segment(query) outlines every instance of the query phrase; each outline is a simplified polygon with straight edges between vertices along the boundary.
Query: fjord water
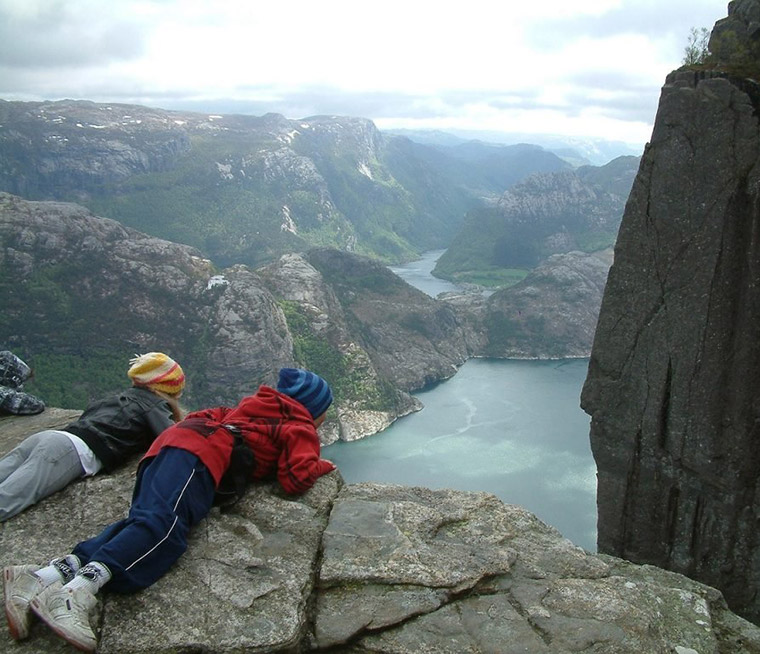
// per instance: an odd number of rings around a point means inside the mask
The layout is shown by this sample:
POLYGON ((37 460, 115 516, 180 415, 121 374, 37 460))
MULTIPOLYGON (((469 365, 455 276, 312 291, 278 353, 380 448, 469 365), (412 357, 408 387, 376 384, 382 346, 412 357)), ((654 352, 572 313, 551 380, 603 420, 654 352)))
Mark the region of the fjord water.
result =
POLYGON ((323 455, 337 464, 347 482, 365 481, 491 492, 507 503, 520 505, 554 527, 576 544, 590 551, 596 551, 596 474, 589 444, 589 418, 579 407, 579 396, 589 360, 532 361, 472 359, 463 365, 454 377, 428 390, 415 394, 424 404, 423 410, 400 419, 383 432, 355 442, 339 442, 323 448, 323 455))
MULTIPOLYGON (((323 449, 323 456, 336 462, 347 482, 367 481, 491 492, 507 503, 520 505, 554 527, 574 543, 590 551, 596 551, 596 472, 589 442, 589 419, 578 404, 589 360, 540 361, 471 359, 450 379, 415 395, 425 405, 423 410, 400 419, 383 432, 352 443, 338 442, 323 449)), ((391 270, 431 296, 457 288, 429 275, 440 252, 430 252, 421 260, 391 270)))
POLYGON ((417 288, 432 297, 436 297, 439 293, 460 290, 458 286, 452 282, 434 277, 431 273, 438 259, 445 250, 426 251, 420 259, 403 265, 388 267, 391 271, 401 277, 409 284, 417 288))

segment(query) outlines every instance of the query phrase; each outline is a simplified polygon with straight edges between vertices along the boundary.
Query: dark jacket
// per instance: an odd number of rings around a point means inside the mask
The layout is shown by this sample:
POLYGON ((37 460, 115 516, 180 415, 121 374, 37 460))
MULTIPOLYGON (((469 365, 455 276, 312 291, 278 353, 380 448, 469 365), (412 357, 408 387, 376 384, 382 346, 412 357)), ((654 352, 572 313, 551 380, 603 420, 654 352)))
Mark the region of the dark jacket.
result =
POLYGON ((146 449, 159 434, 174 423, 170 405, 164 398, 144 388, 132 387, 125 391, 90 404, 79 418, 63 429, 81 438, 101 461, 106 472, 110 471, 122 464, 131 456, 146 449))

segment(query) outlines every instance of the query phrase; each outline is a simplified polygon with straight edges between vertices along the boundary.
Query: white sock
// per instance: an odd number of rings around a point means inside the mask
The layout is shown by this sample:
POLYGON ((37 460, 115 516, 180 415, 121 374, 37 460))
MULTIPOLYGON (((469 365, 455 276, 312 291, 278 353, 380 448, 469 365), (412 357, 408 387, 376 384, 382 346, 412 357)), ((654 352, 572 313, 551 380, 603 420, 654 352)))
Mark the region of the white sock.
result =
POLYGON ((111 573, 107 566, 99 562, 90 562, 78 570, 73 579, 64 586, 72 591, 81 588, 85 589, 95 595, 100 589, 104 585, 111 579, 111 573))
POLYGON ((81 566, 79 558, 72 554, 71 554, 51 560, 49 564, 36 572, 34 574, 41 579, 44 587, 48 586, 55 582, 60 582, 64 584, 72 580, 81 566))

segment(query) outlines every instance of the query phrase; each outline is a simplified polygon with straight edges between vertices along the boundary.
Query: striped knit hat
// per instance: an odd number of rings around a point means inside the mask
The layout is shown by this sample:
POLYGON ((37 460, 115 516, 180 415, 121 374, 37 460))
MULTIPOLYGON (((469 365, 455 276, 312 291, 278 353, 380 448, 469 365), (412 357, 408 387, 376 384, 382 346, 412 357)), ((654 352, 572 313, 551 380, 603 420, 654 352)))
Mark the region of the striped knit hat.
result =
POLYGON ((164 392, 170 395, 180 396, 185 384, 185 375, 179 364, 165 354, 158 352, 151 352, 141 355, 136 355, 130 361, 131 366, 127 373, 135 386, 146 387, 151 390, 164 392))
POLYGON ((325 412, 333 401, 332 392, 327 382, 319 376, 311 372, 302 369, 288 368, 282 368, 279 373, 279 380, 277 386, 278 391, 289 396, 303 405, 309 412, 314 420, 325 412))

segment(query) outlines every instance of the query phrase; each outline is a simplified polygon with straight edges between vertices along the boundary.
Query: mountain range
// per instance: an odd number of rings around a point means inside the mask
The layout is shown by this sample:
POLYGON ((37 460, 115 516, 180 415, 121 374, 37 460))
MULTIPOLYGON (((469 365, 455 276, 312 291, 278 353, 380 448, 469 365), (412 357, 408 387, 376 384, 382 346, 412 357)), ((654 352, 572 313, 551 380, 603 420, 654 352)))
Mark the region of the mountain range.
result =
POLYGON ((450 150, 424 145, 400 136, 382 134, 369 119, 328 116, 291 120, 272 113, 264 116, 220 115, 167 111, 138 106, 71 101, 36 103, 0 101, 0 190, 32 200, 74 201, 97 213, 150 235, 197 247, 219 266, 241 263, 254 266, 274 261, 280 254, 327 245, 394 263, 412 259, 422 251, 446 247, 458 230, 467 211, 501 195, 507 187, 530 173, 569 169, 569 163, 536 146, 499 146, 475 143, 450 150))
POLYGON ((582 253, 558 255, 521 283, 490 295, 463 293, 435 299, 407 284, 379 261, 333 248, 314 248, 305 253, 289 253, 255 270, 240 263, 221 269, 194 248, 149 236, 72 203, 30 201, 0 192, 0 293, 5 307, 0 316, 0 342, 28 360, 37 370, 31 390, 56 407, 82 408, 89 399, 123 386, 125 361, 136 352, 165 350, 183 364, 189 380, 183 399, 190 408, 233 403, 262 383, 274 384, 279 366, 298 365, 312 369, 329 379, 337 397, 325 438, 350 440, 380 431, 396 418, 420 407, 409 393, 453 375, 467 357, 484 355, 527 357, 579 356, 590 349, 594 322, 581 316, 597 312, 608 265, 580 266, 573 262, 582 253), (509 299, 521 294, 532 297, 529 310, 509 299), (577 272, 568 277, 568 264, 577 272), (600 289, 589 296, 585 289, 600 289))
POLYGON ((447 147, 473 142, 480 142, 498 145, 532 144, 553 153, 574 166, 589 165, 601 166, 616 158, 623 156, 641 156, 645 144, 637 144, 614 140, 595 138, 574 137, 567 135, 525 132, 506 132, 487 130, 464 130, 388 129, 386 133, 404 136, 423 144, 447 147))
MULTIPOLYGON (((507 146, 476 142, 429 146, 401 136, 381 134, 368 119, 318 116, 293 122, 280 116, 223 116, 84 102, 25 103, 0 101, 0 291, 5 309, 0 317, 0 342, 32 360, 38 372, 35 389, 51 404, 81 408, 89 398, 123 385, 123 362, 136 351, 167 350, 184 364, 190 380, 185 398, 193 406, 232 403, 260 383, 272 383, 280 365, 304 365, 326 376, 337 389, 331 436, 351 439, 376 432, 417 405, 409 393, 452 375, 469 356, 557 357, 587 355, 609 261, 597 256, 560 248, 521 283, 486 297, 474 291, 434 300, 403 282, 386 268, 386 263, 412 258, 420 251, 468 238, 459 234, 465 216, 496 209, 521 189, 545 188, 545 180, 573 179, 589 188, 614 188, 619 163, 573 170, 567 162, 535 145, 507 146)), ((584 190, 585 210, 594 215, 594 199, 611 204, 607 195, 584 190)))

